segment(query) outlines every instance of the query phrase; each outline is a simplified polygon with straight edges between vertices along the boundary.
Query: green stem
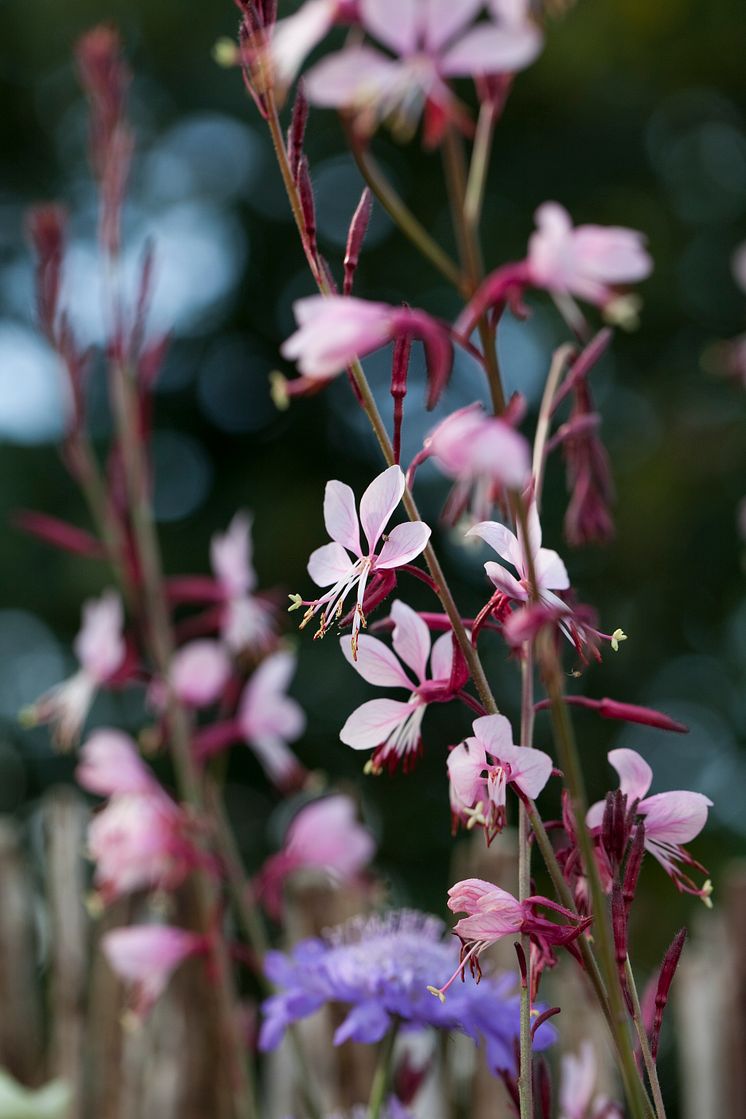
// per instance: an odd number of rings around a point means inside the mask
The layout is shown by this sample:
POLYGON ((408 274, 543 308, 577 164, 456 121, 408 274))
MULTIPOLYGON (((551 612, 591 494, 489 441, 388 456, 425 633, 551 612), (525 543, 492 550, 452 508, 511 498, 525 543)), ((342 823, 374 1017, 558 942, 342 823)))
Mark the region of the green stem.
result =
MULTIPOLYGON (((520 1015, 520 1071, 518 1084, 521 1119, 533 1119, 533 1049, 531 1033, 531 947, 529 937, 523 933, 521 940, 526 966, 526 976, 521 988, 520 1015)), ((531 747, 533 742, 534 713, 533 690, 533 650, 529 644, 525 649, 521 667, 522 677, 522 695, 520 745, 525 748, 531 747)), ((529 821, 526 807, 521 801, 519 809, 518 880, 520 902, 525 901, 531 894, 531 846, 529 840, 529 821)))
POLYGON ((652 1054, 647 1033, 644 1026, 639 997, 629 957, 625 961, 625 971, 628 989, 631 996, 633 1008, 633 1019, 654 1102, 656 1114, 656 1119, 667 1119, 656 1064, 652 1054))
MULTIPOLYGON (((167 607, 159 546, 149 499, 148 475, 143 446, 138 428, 136 391, 129 370, 122 365, 111 370, 113 405, 124 466, 130 517, 141 573, 147 620, 145 635, 156 671, 166 683, 174 650, 174 641, 167 607)), ((229 1055, 234 1108, 237 1119, 258 1119, 254 1091, 241 1034, 230 960, 225 942, 221 936, 211 937, 218 1011, 229 1055)), ((191 731, 187 714, 169 687, 167 699, 167 715, 175 771, 181 799, 200 817, 205 807, 202 788, 191 746, 191 731)), ((198 870, 194 876, 201 929, 208 934, 213 927, 216 899, 214 887, 205 871, 198 870)))
POLYGON ((393 1061, 394 1048, 400 1025, 396 1022, 389 1030, 381 1045, 378 1061, 373 1080, 368 1108, 368 1119, 380 1119, 391 1078, 393 1061))
POLYGON ((463 210, 465 221, 477 237, 481 219, 496 119, 495 107, 488 101, 484 101, 480 108, 466 188, 463 210))
MULTIPOLYGON (((466 195, 467 191, 466 172, 461 141, 451 126, 446 132, 443 151, 445 172, 452 218, 457 239, 461 261, 468 280, 468 296, 472 296, 485 276, 477 228, 466 219, 466 195)), ((477 326, 483 353, 493 409, 495 415, 501 415, 505 410, 505 400, 496 348, 496 328, 490 325, 489 319, 486 313, 479 318, 477 326)))
POLYGON ((373 194, 398 228, 429 262, 460 292, 466 296, 467 291, 465 282, 457 265, 433 238, 405 203, 369 152, 349 131, 348 138, 352 155, 363 178, 373 194))

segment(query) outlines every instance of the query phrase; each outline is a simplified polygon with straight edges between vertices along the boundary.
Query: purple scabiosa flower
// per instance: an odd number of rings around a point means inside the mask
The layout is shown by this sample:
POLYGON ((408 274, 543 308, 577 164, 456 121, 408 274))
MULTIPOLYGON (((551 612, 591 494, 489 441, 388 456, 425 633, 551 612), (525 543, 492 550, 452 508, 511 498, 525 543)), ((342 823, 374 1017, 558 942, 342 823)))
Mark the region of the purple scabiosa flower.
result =
MULTIPOLYGON (((349 1013, 333 1035, 336 1046, 350 1040, 371 1045, 381 1039, 394 1021, 401 1021, 405 1027, 457 1030, 484 1044, 488 1061, 493 1071, 514 1069, 514 1046, 519 1033, 519 999, 513 990, 511 977, 487 978, 478 986, 470 980, 453 986, 446 1003, 432 998, 427 986, 446 980, 460 962, 458 946, 439 919, 416 911, 402 909, 366 918, 357 917, 319 938, 300 942, 289 955, 271 951, 266 958, 266 975, 279 991, 264 1002, 259 1046, 264 1052, 277 1047, 289 1025, 312 1014, 330 1001, 349 1005, 349 1013)), ((555 1037, 551 1027, 540 1026, 534 1044, 544 1049, 555 1037)))

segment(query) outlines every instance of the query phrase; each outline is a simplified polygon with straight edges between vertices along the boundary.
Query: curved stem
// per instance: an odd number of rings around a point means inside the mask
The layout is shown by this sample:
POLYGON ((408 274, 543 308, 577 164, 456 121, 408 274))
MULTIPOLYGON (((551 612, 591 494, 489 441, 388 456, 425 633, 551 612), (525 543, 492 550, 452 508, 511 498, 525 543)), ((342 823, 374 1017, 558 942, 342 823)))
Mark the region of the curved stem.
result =
POLYGON ((348 130, 348 139, 354 160, 365 182, 394 223, 426 259, 455 287, 466 297, 468 293, 465 280, 456 264, 434 239, 407 206, 372 156, 348 130))
POLYGON ((534 491, 537 510, 540 509, 546 458, 546 446, 551 423, 554 401, 558 387, 575 350, 571 343, 560 347, 554 352, 543 394, 535 434, 533 456, 534 491))

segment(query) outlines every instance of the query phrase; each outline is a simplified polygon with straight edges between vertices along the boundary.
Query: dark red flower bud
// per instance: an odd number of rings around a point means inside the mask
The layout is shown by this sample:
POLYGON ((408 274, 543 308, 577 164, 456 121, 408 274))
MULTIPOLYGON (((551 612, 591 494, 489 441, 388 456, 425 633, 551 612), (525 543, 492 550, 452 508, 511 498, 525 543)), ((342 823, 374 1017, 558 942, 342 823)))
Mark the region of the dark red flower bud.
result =
POLYGON ((358 264, 363 242, 366 234, 372 211, 372 194, 367 186, 363 192, 350 224, 348 235, 344 260, 344 276, 343 293, 347 295, 351 294, 355 274, 358 264))

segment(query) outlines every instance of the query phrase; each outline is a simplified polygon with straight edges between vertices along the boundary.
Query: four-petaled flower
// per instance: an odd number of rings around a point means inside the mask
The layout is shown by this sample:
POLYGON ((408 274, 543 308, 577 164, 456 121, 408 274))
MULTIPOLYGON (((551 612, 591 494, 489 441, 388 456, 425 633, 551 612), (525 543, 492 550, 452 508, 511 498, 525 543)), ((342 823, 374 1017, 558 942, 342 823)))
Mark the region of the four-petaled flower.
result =
POLYGON ((260 873, 257 885, 262 900, 272 916, 279 917, 282 911, 282 891, 285 880, 290 876, 303 871, 322 876, 336 884, 354 881, 371 860, 375 851, 375 841, 369 831, 358 822, 355 802, 348 796, 337 794, 319 799, 302 807, 290 824, 281 851, 268 859, 260 873))
POLYGON ((319 587, 331 587, 324 595, 310 603, 301 624, 306 625, 317 612, 322 611, 317 636, 323 636, 330 625, 342 616, 345 600, 353 588, 357 587, 357 598, 352 624, 352 658, 357 659, 360 628, 365 624, 363 600, 368 579, 376 572, 389 571, 408 563, 423 551, 430 537, 430 528, 421 521, 398 524, 386 535, 384 531, 404 492, 405 478, 400 466, 390 466, 368 486, 361 499, 359 521, 352 489, 336 479, 327 483, 324 502, 324 521, 332 542, 315 550, 309 558, 308 573, 319 587), (367 543, 367 550, 362 549, 360 541, 360 524, 363 529, 367 543), (379 554, 375 551, 382 537, 384 542, 379 554))
POLYGON ((239 511, 234 515, 226 532, 214 535, 210 547, 211 564, 223 600, 220 623, 222 639, 232 652, 240 652, 245 649, 264 651, 271 645, 275 635, 274 611, 271 604, 254 593, 257 585, 257 578, 253 563, 251 534, 252 518, 246 511, 239 511))
POLYGON ((309 99, 320 105, 353 110, 361 131, 371 131, 379 121, 390 117, 395 128, 405 135, 412 132, 424 107, 426 114, 425 131, 428 142, 438 142, 448 121, 464 115, 446 83, 452 78, 512 73, 528 66, 539 55, 543 36, 528 17, 526 3, 491 0, 494 21, 474 23, 484 0, 359 0, 360 21, 367 32, 398 57, 394 59, 369 45, 352 45, 328 56, 309 71, 306 80, 309 99))
POLYGON ((518 537, 503 525, 496 522, 488 521, 477 524, 466 534, 479 536, 502 557, 510 562, 517 571, 518 580, 501 565, 494 562, 484 563, 485 571, 495 587, 513 601, 528 602, 531 596, 530 580, 531 568, 536 580, 536 590, 539 600, 548 605, 564 611, 568 609, 562 600, 554 592, 568 589, 571 584, 564 564, 556 551, 541 547, 542 533, 536 505, 532 500, 527 513, 528 542, 520 529, 518 537))
MULTIPOLYGON (((700 888, 683 869, 681 864, 705 873, 706 869, 693 859, 682 845, 694 839, 704 827, 712 800, 698 792, 677 790, 646 796, 653 779, 652 768, 635 750, 621 748, 609 752, 608 759, 619 775, 621 792, 626 795, 628 805, 637 802, 636 813, 644 820, 646 849, 658 861, 680 891, 701 897, 706 905, 711 906, 712 885, 708 879, 700 888)), ((605 802, 597 802, 588 810, 587 823, 590 828, 600 828, 603 818, 605 802)))
POLYGON ((545 752, 515 745, 510 724, 507 717, 497 714, 478 718, 473 724, 474 735, 452 750, 448 758, 451 809, 454 821, 459 821, 469 829, 477 825, 484 827, 488 843, 504 828, 506 820, 506 791, 510 783, 527 798, 534 799, 545 786, 552 772, 553 761, 545 752))
POLYGON ((340 740, 354 749, 376 749, 365 770, 376 773, 386 766, 392 770, 402 761, 405 770, 416 760, 421 748, 421 725, 428 703, 452 698, 451 680, 453 660, 453 640, 450 633, 442 634, 431 647, 430 633, 426 624, 413 609, 397 599, 392 605, 391 616, 395 622, 392 637, 394 653, 381 640, 365 635, 360 636, 356 655, 346 637, 340 640, 346 658, 363 678, 374 686, 404 688, 410 693, 408 701, 379 699, 366 702, 349 716, 340 733, 340 740), (415 676, 415 683, 399 662, 404 663, 415 676), (426 675, 429 661, 431 676, 426 675))
POLYGON ((81 668, 72 676, 43 695, 22 714, 23 721, 31 725, 51 722, 55 740, 61 748, 69 749, 77 740, 98 688, 115 680, 122 672, 127 660, 127 648, 123 635, 124 614, 121 599, 115 591, 107 591, 98 599, 86 601, 83 606, 81 628, 74 641, 73 647, 81 668))
POLYGON ((570 294, 602 307, 608 305, 616 294, 616 286, 644 280, 652 270, 651 258, 644 248, 644 236, 629 228, 582 225, 574 228, 566 210, 557 202, 546 202, 534 214, 538 229, 530 237, 527 262, 531 284, 559 295, 570 294))

